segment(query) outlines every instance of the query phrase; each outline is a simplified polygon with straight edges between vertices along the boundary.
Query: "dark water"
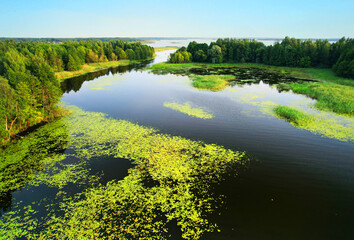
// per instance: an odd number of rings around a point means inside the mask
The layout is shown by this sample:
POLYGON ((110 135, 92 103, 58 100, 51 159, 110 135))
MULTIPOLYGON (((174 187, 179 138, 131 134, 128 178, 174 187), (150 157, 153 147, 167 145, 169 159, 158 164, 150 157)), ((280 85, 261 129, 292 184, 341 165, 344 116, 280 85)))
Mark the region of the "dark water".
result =
MULTIPOLYGON (((70 81, 66 83, 67 93, 62 97, 63 101, 76 105, 90 111, 104 112, 117 119, 126 119, 143 125, 156 127, 164 132, 210 143, 216 143, 235 150, 244 150, 255 157, 247 171, 240 173, 239 177, 225 182, 218 190, 227 197, 227 205, 220 215, 214 216, 221 227, 221 233, 205 235, 206 239, 352 239, 354 235, 354 149, 352 144, 319 136, 304 130, 295 128, 284 121, 271 117, 263 118, 247 114, 247 111, 256 107, 232 99, 238 92, 227 91, 215 92, 194 90, 187 78, 170 75, 155 75, 146 71, 127 69, 121 69, 116 73, 107 72, 105 76, 95 78, 93 82, 108 81, 112 78, 117 79, 114 85, 107 86, 102 90, 98 90, 85 81, 79 90, 69 91, 70 81), (193 118, 162 106, 165 101, 182 103, 190 102, 213 113, 215 118, 206 120, 193 118)), ((256 91, 260 89, 278 102, 283 104, 298 100, 310 101, 303 96, 286 93, 280 94, 266 84, 236 88, 240 91, 256 91)))
MULTIPOLYGON (((249 167, 236 178, 230 179, 215 190, 218 194, 225 195, 227 200, 219 215, 212 216, 212 220, 218 224, 222 232, 207 234, 201 239, 354 239, 354 151, 353 144, 327 138, 293 127, 286 122, 259 112, 259 107, 247 103, 247 96, 262 93, 265 100, 271 100, 280 104, 286 104, 297 101, 309 103, 314 102, 303 96, 290 93, 278 93, 276 89, 264 83, 229 88, 219 92, 202 91, 194 89, 187 77, 171 75, 155 75, 142 68, 153 63, 147 62, 135 66, 121 67, 90 74, 65 81, 62 86, 64 93, 62 101, 88 111, 103 112, 116 119, 125 119, 142 125, 155 127, 163 132, 209 143, 216 143, 231 149, 245 151, 253 157, 249 167), (198 119, 162 106, 165 102, 190 103, 195 106, 201 107, 214 115, 213 119, 198 119)), ((132 165, 125 159, 117 161, 108 158, 90 160, 90 167, 93 172, 103 171, 105 182, 114 179, 122 179, 132 165)), ((15 192, 14 196, 19 200, 31 201, 36 197, 27 192, 15 192)), ((154 62, 160 62, 166 59, 168 51, 160 53, 154 62)))

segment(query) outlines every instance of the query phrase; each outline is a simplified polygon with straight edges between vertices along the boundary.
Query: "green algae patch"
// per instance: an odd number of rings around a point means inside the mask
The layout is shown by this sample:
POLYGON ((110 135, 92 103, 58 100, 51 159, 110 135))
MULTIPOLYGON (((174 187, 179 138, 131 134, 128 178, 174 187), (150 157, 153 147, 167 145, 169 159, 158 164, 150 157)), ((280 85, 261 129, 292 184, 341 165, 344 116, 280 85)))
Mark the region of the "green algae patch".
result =
POLYGON ((300 110, 287 106, 277 106, 273 108, 276 115, 277 116, 287 121, 291 124, 295 126, 309 131, 318 134, 331 138, 337 139, 343 141, 349 141, 354 142, 354 125, 352 124, 343 125, 332 119, 324 118, 320 116, 313 115, 305 113, 300 110))
POLYGON ((22 208, 23 209, 12 210, 3 214, 0 218, 0 240, 12 240, 17 239, 20 237, 26 237, 26 239, 37 239, 33 233, 38 225, 38 220, 32 217, 35 212, 30 205, 22 208))
POLYGON ((191 77, 194 83, 192 83, 195 88, 216 91, 222 90, 224 88, 228 85, 228 81, 236 79, 235 78, 235 76, 231 75, 194 75, 191 77))
POLYGON ((180 104, 173 102, 164 102, 163 106, 174 110, 179 112, 184 113, 190 116, 203 119, 209 119, 213 118, 213 115, 204 111, 204 110, 200 108, 192 107, 190 103, 188 102, 183 103, 185 104, 180 104))
POLYGON ((43 171, 49 164, 53 165, 57 162, 62 160, 61 153, 66 148, 68 139, 67 128, 66 123, 64 119, 60 119, 45 125, 36 131, 13 143, 5 148, 0 148, 0 195, 20 188, 33 179, 37 172, 43 171))
MULTIPOLYGON (((48 215, 44 218, 37 219, 34 214, 20 217, 16 212, 9 212, 0 217, 0 221, 4 222, 0 227, 0 238, 13 239, 24 236, 28 239, 168 239, 170 235, 169 225, 177 224, 181 231, 180 239, 198 239, 205 233, 219 230, 216 223, 209 221, 209 215, 215 213, 225 200, 223 196, 215 195, 213 189, 226 178, 237 174, 236 169, 247 161, 244 153, 231 150, 214 144, 210 144, 161 133, 156 129, 139 125, 128 121, 109 118, 104 113, 86 112, 74 106, 65 106, 74 112, 64 120, 68 126, 63 133, 65 141, 65 147, 70 148, 80 164, 65 164, 61 161, 68 155, 55 155, 52 161, 48 159, 42 162, 43 173, 50 173, 42 176, 38 173, 29 182, 35 186, 44 182, 49 186, 61 189, 62 194, 57 194, 57 200, 47 204, 48 215), (130 159, 135 165, 123 180, 114 180, 105 184, 93 183, 89 188, 78 194, 72 195, 63 188, 63 183, 70 182, 77 185, 84 179, 77 179, 73 173, 80 172, 85 165, 80 163, 101 156, 111 156, 130 159), (11 236, 6 235, 10 227, 14 229, 11 236)), ((87 177, 95 179, 96 175, 92 175, 87 177)))

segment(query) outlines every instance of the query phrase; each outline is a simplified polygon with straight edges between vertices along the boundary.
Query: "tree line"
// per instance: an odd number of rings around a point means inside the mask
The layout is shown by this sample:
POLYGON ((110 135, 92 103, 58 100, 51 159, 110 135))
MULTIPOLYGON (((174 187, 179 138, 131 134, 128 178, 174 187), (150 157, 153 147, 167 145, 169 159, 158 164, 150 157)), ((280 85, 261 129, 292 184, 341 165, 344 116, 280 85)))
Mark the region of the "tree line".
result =
POLYGON ((154 48, 138 43, 130 43, 119 40, 106 42, 94 41, 66 42, 62 44, 54 44, 39 42, 16 42, 12 40, 0 42, 0 143, 3 143, 19 132, 23 131, 29 127, 41 122, 60 116, 63 112, 57 105, 62 93, 59 82, 55 75, 55 72, 64 70, 71 71, 80 69, 83 64, 88 63, 111 61, 123 59, 140 60, 152 58, 154 54, 154 48))
POLYGON ((87 38, 12 38, 0 37, 0 41, 14 40, 16 42, 36 42, 55 43, 61 43, 69 41, 74 41, 78 42, 83 41, 102 41, 106 42, 120 40, 126 42, 138 42, 143 40, 141 39, 133 38, 129 38, 109 37, 101 37, 93 38, 95 37, 87 38))
POLYGON ((219 39, 215 42, 208 44, 204 43, 190 42, 187 48, 181 48, 175 53, 171 54, 169 62, 173 63, 196 62, 223 63, 221 62, 238 63, 258 63, 278 66, 301 67, 313 67, 332 68, 339 76, 354 78, 354 39, 348 38, 342 38, 338 41, 331 43, 327 40, 304 40, 286 37, 280 42, 276 42, 274 45, 266 46, 261 42, 255 40, 245 39, 219 39), (189 58, 183 57, 190 54, 189 58))

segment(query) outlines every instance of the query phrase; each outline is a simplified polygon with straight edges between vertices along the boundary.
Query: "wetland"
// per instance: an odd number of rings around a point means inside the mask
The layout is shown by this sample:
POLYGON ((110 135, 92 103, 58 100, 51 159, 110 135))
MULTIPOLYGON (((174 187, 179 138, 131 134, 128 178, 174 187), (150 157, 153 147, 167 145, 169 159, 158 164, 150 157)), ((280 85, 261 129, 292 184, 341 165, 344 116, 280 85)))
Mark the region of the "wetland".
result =
POLYGON ((0 239, 238 239, 349 239, 353 236, 354 212, 354 163, 352 103, 351 85, 344 91, 336 86, 339 93, 330 102, 321 88, 325 82, 307 76, 296 77, 291 72, 255 66, 245 66, 206 64, 170 64, 164 63, 174 50, 159 51, 155 59, 126 66, 113 67, 64 80, 61 85, 63 93, 61 106, 70 111, 70 115, 51 122, 25 135, 6 148, 0 149, 1 163, 1 196, 0 239), (298 84, 317 84, 312 92, 301 91, 298 84), (338 110, 336 104, 346 97, 346 110, 338 110))

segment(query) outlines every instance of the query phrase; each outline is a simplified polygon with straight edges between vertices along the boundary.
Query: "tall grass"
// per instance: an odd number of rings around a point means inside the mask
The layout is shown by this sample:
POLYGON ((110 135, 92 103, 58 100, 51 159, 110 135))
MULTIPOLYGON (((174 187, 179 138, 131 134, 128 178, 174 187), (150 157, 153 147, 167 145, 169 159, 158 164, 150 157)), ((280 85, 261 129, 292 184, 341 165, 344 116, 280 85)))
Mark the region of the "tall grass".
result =
POLYGON ((291 88, 295 93, 304 94, 308 96, 317 100, 316 107, 322 110, 329 110, 341 114, 352 116, 354 115, 354 87, 341 85, 332 83, 319 83, 295 83, 290 85, 291 88))
POLYGON ((196 76, 192 76, 193 83, 193 86, 199 89, 206 89, 214 91, 217 91, 223 89, 228 83, 228 81, 235 79, 235 76, 231 75, 194 75, 196 76))
POLYGON ((311 132, 325 136, 331 138, 337 139, 343 141, 354 141, 354 130, 351 124, 347 125, 343 125, 339 123, 332 119, 323 118, 320 116, 310 115, 303 112, 294 108, 287 106, 275 106, 273 109, 275 113, 279 118, 284 119, 294 126, 307 130, 311 132))
POLYGON ((274 111, 278 117, 279 117, 286 120, 291 123, 297 126, 299 126, 303 125, 308 122, 313 121, 313 119, 311 116, 304 113, 298 110, 291 107, 278 105, 280 106, 278 106, 274 107, 274 111))

